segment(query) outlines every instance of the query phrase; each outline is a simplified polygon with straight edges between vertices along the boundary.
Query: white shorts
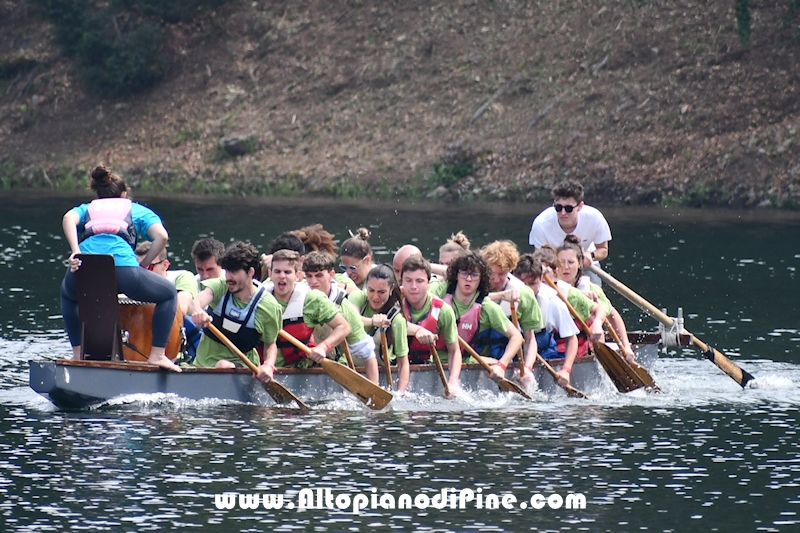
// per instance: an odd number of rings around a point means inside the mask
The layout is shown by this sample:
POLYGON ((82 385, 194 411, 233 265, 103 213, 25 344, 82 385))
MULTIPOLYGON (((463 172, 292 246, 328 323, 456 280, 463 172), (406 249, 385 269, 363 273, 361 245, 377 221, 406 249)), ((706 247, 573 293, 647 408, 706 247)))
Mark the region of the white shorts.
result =
POLYGON ((347 343, 354 360, 365 362, 376 357, 374 346, 375 348, 373 337, 367 336, 361 340, 353 344, 347 343))

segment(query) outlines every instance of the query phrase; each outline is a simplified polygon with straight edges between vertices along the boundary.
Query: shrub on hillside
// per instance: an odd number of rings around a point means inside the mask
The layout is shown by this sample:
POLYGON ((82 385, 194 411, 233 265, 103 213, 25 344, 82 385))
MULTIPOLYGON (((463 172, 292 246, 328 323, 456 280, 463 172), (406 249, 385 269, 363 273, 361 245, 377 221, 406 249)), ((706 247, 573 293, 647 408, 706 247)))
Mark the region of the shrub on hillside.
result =
POLYGON ((189 20, 205 9, 219 6, 228 0, 112 0, 103 4, 90 0, 28 0, 39 7, 54 27, 57 41, 66 56, 71 58, 89 89, 106 96, 120 96, 134 93, 150 88, 163 78, 169 63, 164 48, 168 30, 166 24, 189 20))

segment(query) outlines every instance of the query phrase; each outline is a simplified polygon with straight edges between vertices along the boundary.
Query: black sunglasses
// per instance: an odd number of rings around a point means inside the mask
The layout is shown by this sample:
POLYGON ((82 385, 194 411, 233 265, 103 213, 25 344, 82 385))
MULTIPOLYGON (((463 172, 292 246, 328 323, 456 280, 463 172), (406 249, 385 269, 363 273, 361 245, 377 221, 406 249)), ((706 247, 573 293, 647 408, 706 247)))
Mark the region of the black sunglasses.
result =
POLYGON ((553 205, 556 211, 556 212, 560 212, 564 210, 568 213, 572 213, 573 211, 577 206, 569 205, 564 205, 556 203, 553 204, 553 205))

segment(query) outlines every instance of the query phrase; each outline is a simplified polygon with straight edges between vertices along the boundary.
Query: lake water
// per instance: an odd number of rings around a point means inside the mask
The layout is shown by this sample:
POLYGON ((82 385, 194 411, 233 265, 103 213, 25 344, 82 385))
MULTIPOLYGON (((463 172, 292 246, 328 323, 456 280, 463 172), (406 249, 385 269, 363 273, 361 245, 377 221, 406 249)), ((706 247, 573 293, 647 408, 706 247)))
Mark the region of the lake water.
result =
MULTIPOLYGON (((670 315, 683 306, 688 330, 724 352, 758 379, 745 391, 692 348, 662 355, 653 372, 664 394, 597 392, 590 401, 542 397, 533 402, 488 392, 453 401, 419 395, 393 402, 386 412, 369 412, 345 396, 304 416, 293 410, 152 396, 126 399, 88 411, 59 411, 27 387, 27 360, 66 357, 70 352, 60 316, 58 289, 68 251, 60 227, 62 213, 88 197, 4 193, 0 198, 0 325, 0 530, 5 531, 450 531, 796 531, 800 530, 800 456, 797 439, 800 372, 796 268, 800 265, 800 217, 787 213, 646 209, 603 209, 614 232, 605 269, 670 315), (474 499, 460 508, 367 509, 355 515, 350 509, 217 509, 215 494, 282 494, 296 503, 301 489, 327 489, 336 496, 435 496, 444 490, 517 497, 512 509, 480 509, 474 499), (564 496, 583 493, 585 509, 520 508, 536 494, 564 496)), ((359 226, 369 226, 378 261, 387 260, 399 245, 414 241, 431 259, 449 234, 463 229, 476 246, 509 237, 525 251, 530 220, 544 205, 446 206, 277 200, 139 197, 162 216, 171 235, 170 248, 172 266, 190 268, 189 248, 199 236, 248 240, 265 249, 276 233, 318 221, 342 239, 359 226)), ((654 329, 657 323, 607 289, 631 329, 654 329)))

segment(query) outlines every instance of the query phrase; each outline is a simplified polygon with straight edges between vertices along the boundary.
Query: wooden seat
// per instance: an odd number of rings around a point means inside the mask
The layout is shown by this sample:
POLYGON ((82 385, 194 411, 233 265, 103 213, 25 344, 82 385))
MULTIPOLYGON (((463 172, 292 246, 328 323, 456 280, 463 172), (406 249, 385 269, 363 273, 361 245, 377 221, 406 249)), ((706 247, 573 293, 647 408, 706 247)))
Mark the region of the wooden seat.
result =
POLYGON ((120 316, 117 296, 118 290, 113 256, 109 254, 79 254, 75 256, 82 261, 80 268, 75 272, 79 313, 81 324, 81 358, 89 360, 122 360, 122 342, 120 330, 120 316))

